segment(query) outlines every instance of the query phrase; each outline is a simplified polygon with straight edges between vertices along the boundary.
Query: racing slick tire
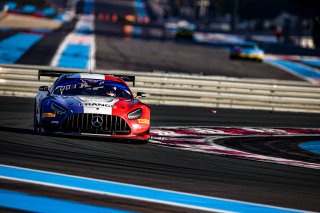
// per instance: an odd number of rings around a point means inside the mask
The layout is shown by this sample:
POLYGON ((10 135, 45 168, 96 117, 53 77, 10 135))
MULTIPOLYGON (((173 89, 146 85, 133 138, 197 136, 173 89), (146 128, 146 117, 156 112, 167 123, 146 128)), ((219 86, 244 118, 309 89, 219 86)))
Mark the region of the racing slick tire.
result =
POLYGON ((148 140, 140 140, 136 142, 139 144, 146 144, 150 141, 148 140))
POLYGON ((129 143, 136 144, 147 144, 149 141, 149 139, 145 140, 131 139, 133 140, 128 140, 129 143))
MULTIPOLYGON (((40 119, 40 124, 37 120, 36 115, 36 102, 35 100, 34 107, 34 132, 39 133, 41 132, 41 116, 40 119)), ((41 115, 41 106, 40 108, 40 117, 41 115)))

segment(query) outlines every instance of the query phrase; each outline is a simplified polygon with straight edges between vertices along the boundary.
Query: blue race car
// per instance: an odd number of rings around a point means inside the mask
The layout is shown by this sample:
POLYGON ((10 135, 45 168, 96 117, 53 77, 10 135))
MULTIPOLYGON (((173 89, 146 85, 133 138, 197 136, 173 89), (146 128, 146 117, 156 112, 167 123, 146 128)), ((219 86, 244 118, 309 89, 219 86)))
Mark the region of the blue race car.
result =
MULTIPOLYGON (((39 76, 59 76, 51 87, 43 86, 39 87, 39 92, 35 98, 34 117, 34 130, 37 132, 49 132, 75 134, 98 135, 124 139, 134 139, 143 142, 147 142, 150 137, 149 133, 150 127, 150 108, 138 100, 138 98, 134 97, 130 89, 124 80, 134 82, 134 76, 117 76, 97 74, 82 73, 66 74, 43 71, 39 71, 39 76)), ((138 92, 137 97, 143 97, 144 93, 138 92)))
POLYGON ((261 62, 263 61, 264 57, 264 51, 260 48, 259 48, 257 44, 253 42, 244 42, 244 43, 236 45, 230 49, 230 59, 244 59, 255 60, 261 62))

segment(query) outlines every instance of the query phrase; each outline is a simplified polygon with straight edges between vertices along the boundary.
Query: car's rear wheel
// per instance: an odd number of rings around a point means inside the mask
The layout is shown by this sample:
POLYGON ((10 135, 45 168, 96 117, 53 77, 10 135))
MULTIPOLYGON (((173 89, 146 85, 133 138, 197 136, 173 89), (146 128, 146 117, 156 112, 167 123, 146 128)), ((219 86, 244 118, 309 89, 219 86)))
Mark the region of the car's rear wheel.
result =
MULTIPOLYGON (((35 100, 34 107, 34 130, 36 133, 40 133, 41 131, 41 116, 40 119, 40 124, 38 121, 36 115, 37 114, 36 109, 37 111, 36 106, 36 102, 35 100)), ((41 115, 41 106, 40 108, 40 117, 41 115)))

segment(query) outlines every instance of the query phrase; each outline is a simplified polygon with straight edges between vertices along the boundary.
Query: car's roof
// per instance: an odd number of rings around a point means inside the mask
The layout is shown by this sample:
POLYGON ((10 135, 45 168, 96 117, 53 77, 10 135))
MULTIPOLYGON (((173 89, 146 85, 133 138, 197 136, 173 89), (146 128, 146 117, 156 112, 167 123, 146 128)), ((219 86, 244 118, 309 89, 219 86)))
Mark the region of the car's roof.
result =
POLYGON ((238 44, 240 46, 257 46, 257 43, 253 42, 243 42, 238 44))
POLYGON ((249 41, 244 41, 246 42, 242 42, 241 44, 246 45, 257 45, 257 43, 249 41))
POLYGON ((85 73, 76 73, 74 74, 68 74, 63 78, 72 79, 87 79, 104 80, 108 80, 118 82, 125 83, 125 81, 120 78, 112 76, 112 75, 95 74, 85 73))

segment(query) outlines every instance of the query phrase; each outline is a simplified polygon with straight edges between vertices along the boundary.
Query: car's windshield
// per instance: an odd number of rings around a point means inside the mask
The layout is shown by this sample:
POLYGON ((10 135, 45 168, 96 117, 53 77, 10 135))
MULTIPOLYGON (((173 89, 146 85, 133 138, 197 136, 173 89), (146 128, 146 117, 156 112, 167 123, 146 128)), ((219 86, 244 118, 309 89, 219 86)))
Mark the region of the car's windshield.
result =
POLYGON ((102 96, 110 96, 120 98, 132 99, 132 95, 129 89, 124 83, 107 80, 89 79, 69 79, 68 78, 60 80, 53 90, 53 94, 58 95, 79 95, 102 96))
POLYGON ((252 48, 256 49, 259 47, 256 45, 247 44, 243 44, 239 46, 242 48, 249 49, 254 49, 252 48))

